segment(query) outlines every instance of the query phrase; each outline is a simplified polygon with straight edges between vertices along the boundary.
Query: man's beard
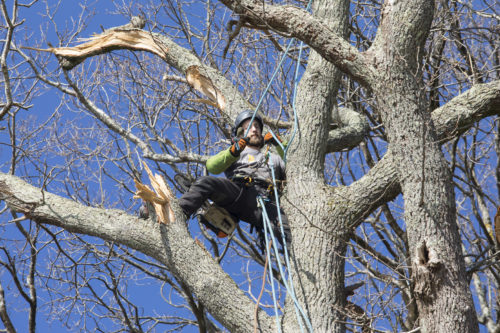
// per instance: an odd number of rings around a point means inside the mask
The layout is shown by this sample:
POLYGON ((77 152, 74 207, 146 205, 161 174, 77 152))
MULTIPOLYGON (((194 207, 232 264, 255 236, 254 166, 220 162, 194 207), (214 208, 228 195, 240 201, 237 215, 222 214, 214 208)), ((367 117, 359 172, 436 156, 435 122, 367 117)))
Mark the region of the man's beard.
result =
POLYGON ((254 136, 249 138, 249 140, 248 145, 256 147, 260 147, 259 148, 263 146, 263 136, 261 135, 257 136, 254 136))

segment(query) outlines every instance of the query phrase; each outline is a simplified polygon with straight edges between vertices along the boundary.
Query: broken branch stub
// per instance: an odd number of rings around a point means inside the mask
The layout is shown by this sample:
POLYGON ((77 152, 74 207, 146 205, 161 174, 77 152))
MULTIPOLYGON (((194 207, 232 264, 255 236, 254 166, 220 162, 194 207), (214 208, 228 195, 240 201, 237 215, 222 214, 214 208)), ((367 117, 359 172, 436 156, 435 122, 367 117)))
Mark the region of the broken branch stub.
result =
MULTIPOLYGON (((50 52, 57 56, 63 69, 70 70, 88 58, 93 56, 107 53, 115 50, 126 49, 134 51, 146 51, 155 54, 168 63, 168 54, 169 50, 160 37, 154 34, 138 28, 126 28, 122 27, 109 29, 100 34, 81 40, 84 43, 71 47, 51 47, 47 49, 42 49, 27 47, 23 48, 39 51, 50 52)), ((185 73, 187 82, 196 90, 208 97, 210 101, 206 100, 201 101, 204 103, 218 108, 224 112, 226 105, 226 100, 221 91, 216 86, 208 73, 199 65, 193 64, 186 69, 185 73)), ((137 24, 131 26, 141 26, 137 24)))
POLYGON ((207 75, 203 75, 200 71, 200 67, 194 65, 187 68, 186 73, 186 77, 187 81, 193 88, 207 96, 211 101, 215 103, 214 105, 223 111, 226 106, 226 102, 225 98, 220 90, 216 88, 216 87, 212 81, 207 75))
POLYGON ((152 204, 155 210, 159 223, 167 224, 175 221, 175 216, 169 202, 175 197, 172 192, 161 175, 153 175, 153 174, 145 162, 143 163, 147 173, 154 191, 149 188, 148 186, 143 184, 136 179, 134 180, 137 190, 133 198, 139 198, 152 204))
POLYGON ((66 60, 61 63, 64 69, 69 70, 85 60, 87 58, 96 55, 102 54, 119 49, 126 49, 138 51, 147 51, 156 55, 165 60, 168 49, 150 33, 139 29, 121 30, 113 30, 85 39, 85 43, 72 47, 66 47, 50 48, 46 50, 39 50, 51 52, 60 58, 66 60))

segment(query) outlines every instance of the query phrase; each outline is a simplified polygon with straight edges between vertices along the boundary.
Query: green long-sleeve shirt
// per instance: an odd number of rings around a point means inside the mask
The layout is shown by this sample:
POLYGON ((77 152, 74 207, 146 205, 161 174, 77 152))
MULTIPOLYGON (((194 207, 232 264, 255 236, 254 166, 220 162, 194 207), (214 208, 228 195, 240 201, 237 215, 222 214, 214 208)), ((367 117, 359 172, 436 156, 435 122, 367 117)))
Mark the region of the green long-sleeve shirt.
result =
POLYGON ((230 152, 230 148, 222 151, 212 156, 208 159, 206 163, 206 167, 209 172, 213 174, 219 174, 226 170, 230 166, 240 158, 234 156, 230 152))

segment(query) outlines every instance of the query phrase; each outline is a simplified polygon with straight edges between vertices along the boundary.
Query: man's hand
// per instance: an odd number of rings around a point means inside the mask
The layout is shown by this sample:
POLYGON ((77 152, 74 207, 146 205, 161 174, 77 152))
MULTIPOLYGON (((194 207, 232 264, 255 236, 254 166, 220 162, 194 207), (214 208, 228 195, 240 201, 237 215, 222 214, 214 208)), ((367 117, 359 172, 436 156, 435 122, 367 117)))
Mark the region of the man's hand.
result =
MULTIPOLYGON (((278 143, 271 133, 272 132, 267 132, 264 137, 264 144, 268 144, 268 143, 272 144, 276 146, 278 145, 278 143)), ((281 143, 282 143, 282 139, 277 135, 276 136, 277 140, 281 143)))
POLYGON ((248 138, 243 138, 237 139, 239 138, 234 138, 233 141, 234 142, 232 146, 230 148, 230 152, 234 157, 240 156, 241 150, 242 152, 245 148, 249 140, 248 138))

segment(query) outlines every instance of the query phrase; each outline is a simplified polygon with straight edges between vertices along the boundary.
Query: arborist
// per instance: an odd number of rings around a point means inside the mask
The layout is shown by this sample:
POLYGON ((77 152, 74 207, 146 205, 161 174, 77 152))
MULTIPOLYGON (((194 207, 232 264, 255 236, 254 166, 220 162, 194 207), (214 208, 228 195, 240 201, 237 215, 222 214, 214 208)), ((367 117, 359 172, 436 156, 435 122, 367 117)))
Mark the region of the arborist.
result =
MULTIPOLYGON (((278 184, 282 184, 285 180, 285 165, 282 158, 283 152, 270 131, 263 137, 263 122, 261 117, 256 114, 252 122, 253 111, 243 111, 237 116, 232 130, 233 142, 230 147, 209 158, 206 163, 207 170, 213 174, 225 173, 226 178, 211 176, 203 176, 194 181, 187 192, 180 197, 179 203, 185 214, 189 217, 196 213, 205 201, 209 199, 219 206, 226 209, 229 213, 238 219, 247 222, 256 229, 259 235, 261 250, 263 247, 263 211, 257 200, 258 196, 262 196, 268 217, 272 223, 274 234, 283 246, 279 223, 278 213, 274 192, 270 165, 274 167, 275 178, 278 184), (263 147, 270 144, 275 145, 280 156, 274 153, 261 151, 263 147), (247 137, 243 137, 243 133, 248 133, 247 137)), ((284 213, 280 211, 287 242, 290 242, 290 233, 287 219, 284 213)), ((281 142, 280 137, 275 137, 281 142)))

